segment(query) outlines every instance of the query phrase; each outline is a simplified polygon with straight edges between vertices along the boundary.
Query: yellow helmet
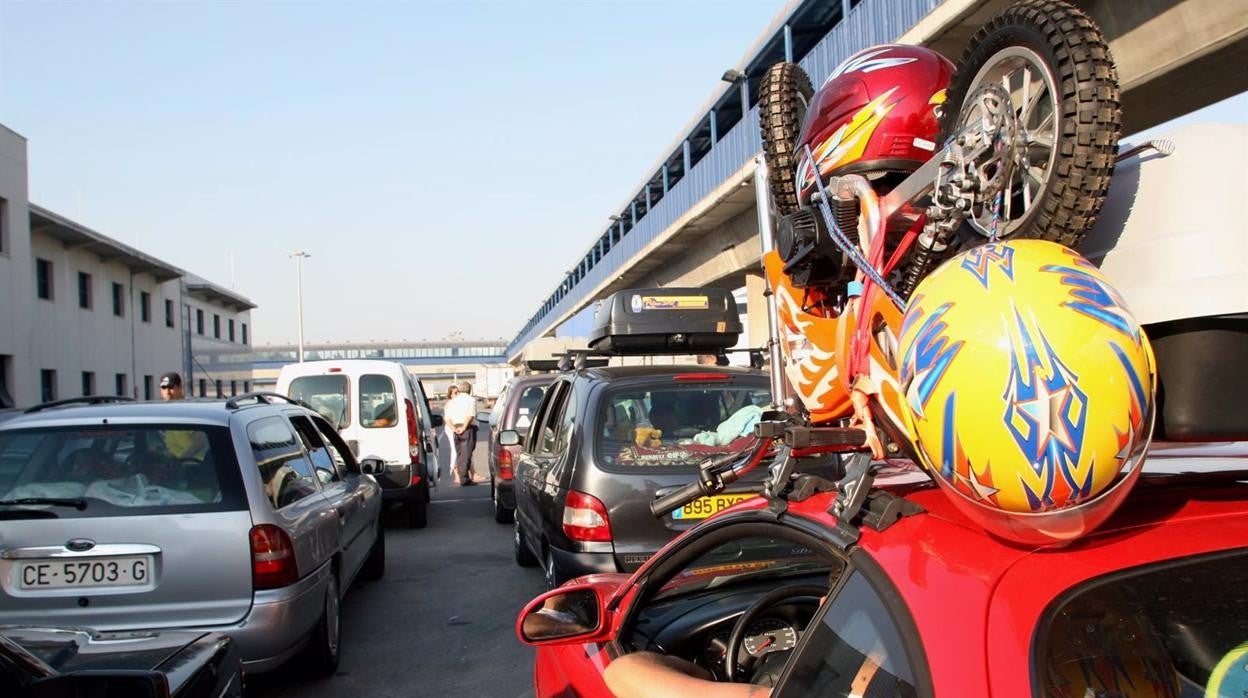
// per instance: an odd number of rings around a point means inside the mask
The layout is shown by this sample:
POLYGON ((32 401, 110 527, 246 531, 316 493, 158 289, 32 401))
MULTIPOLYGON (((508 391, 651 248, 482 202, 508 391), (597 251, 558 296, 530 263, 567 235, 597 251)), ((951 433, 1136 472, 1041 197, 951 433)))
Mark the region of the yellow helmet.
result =
POLYGON ((1038 543, 1075 538, 1098 526, 1114 511, 1136 479, 1152 433, 1156 371, 1150 343, 1116 291, 1094 265, 1072 251, 1049 241, 1020 240, 982 245, 946 261, 918 285, 906 310, 899 339, 902 410, 916 453, 956 505, 992 533, 1021 542, 1038 543))

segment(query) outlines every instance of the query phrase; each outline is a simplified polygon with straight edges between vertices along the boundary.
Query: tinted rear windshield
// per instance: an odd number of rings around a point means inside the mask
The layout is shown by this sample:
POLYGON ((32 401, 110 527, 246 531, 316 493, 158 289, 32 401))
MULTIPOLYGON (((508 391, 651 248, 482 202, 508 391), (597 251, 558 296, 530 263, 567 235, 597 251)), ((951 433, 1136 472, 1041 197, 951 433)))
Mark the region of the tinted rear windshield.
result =
POLYGON ((163 425, 125 426, 120 425, 0 431, 0 501, 0 518, 37 518, 41 516, 128 516, 159 513, 186 513, 243 508, 242 486, 227 427, 163 425), (16 500, 32 500, 26 504, 15 504, 16 500))
POLYGON ((601 465, 628 468, 694 466, 711 455, 743 450, 753 441, 753 428, 771 398, 767 386, 749 386, 726 381, 722 385, 684 384, 674 381, 668 384, 618 389, 607 392, 597 429, 597 459, 601 465))
POLYGON ((360 423, 364 428, 382 428, 394 426, 397 422, 398 413, 394 382, 387 376, 375 374, 365 374, 360 377, 359 384, 360 397, 359 401, 360 423))
POLYGON ((1037 680, 1044 696, 1240 696, 1248 679, 1248 550, 1157 566, 1087 584, 1045 614, 1036 654, 1037 680))
POLYGON ((347 409, 349 385, 347 376, 340 374, 298 377, 293 380, 288 389, 289 396, 302 401, 324 417, 333 425, 340 429, 350 424, 350 416, 347 409))

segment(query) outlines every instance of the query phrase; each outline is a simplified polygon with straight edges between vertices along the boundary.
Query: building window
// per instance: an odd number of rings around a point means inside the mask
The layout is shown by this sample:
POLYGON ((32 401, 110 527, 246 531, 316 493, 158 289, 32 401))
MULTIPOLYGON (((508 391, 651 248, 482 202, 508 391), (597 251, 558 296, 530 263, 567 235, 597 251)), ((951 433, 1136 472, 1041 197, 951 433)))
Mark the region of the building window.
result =
POLYGON ((206 379, 199 379, 198 383, 199 389, 198 391, 199 397, 206 397, 207 390, 206 385, 206 379))
POLYGON ((80 308, 90 310, 92 307, 92 276, 84 272, 78 272, 78 295, 80 308))
POLYGON ((224 397, 222 380, 218 379, 215 382, 216 397, 220 398, 224 397))
POLYGON ((11 355, 0 355, 0 408, 10 408, 15 406, 15 403, 10 392, 12 357, 11 355))
POLYGON ((47 403, 56 400, 56 371, 49 369, 41 369, 41 402, 47 403))
POLYGON ((124 300, 124 288, 122 284, 114 282, 112 285, 112 293, 113 315, 120 317, 124 317, 124 311, 125 307, 124 300))
POLYGON ((204 335, 204 311, 201 309, 196 309, 196 326, 198 335, 204 335))
POLYGON ((82 396, 90 396, 95 394, 95 375, 93 372, 85 371, 82 374, 82 396))
POLYGON ((249 381, 244 380, 246 381, 243 381, 243 390, 244 394, 249 393, 250 391, 250 385, 249 381))
POLYGON ((233 396, 237 395, 236 385, 236 381, 231 380, 229 386, 230 395, 233 396))
POLYGON ((153 400, 153 387, 154 381, 152 375, 145 375, 143 380, 144 388, 144 400, 153 400))
POLYGON ((150 323, 151 319, 151 294, 145 291, 140 291, 140 318, 142 322, 150 323))
POLYGON ((221 319, 219 314, 213 314, 213 334, 215 339, 221 339, 221 324, 220 319, 221 319))
POLYGON ((241 342, 244 346, 248 344, 248 328, 246 323, 241 323, 241 342))
POLYGON ((47 260, 36 258, 36 273, 37 293, 38 299, 52 300, 53 296, 52 273, 52 263, 47 260))
POLYGON ((165 309, 165 323, 167 327, 171 328, 175 327, 174 314, 174 304, 172 300, 167 299, 164 301, 165 309))
POLYGON ((4 253, 7 248, 7 236, 8 226, 7 222, 8 210, 8 201, 0 196, 0 253, 4 253))
POLYGON ((128 397, 127 382, 127 376, 123 373, 115 374, 115 391, 117 396, 128 397))
POLYGON ((228 341, 233 342, 235 341, 235 322, 232 318, 227 321, 228 335, 228 341))

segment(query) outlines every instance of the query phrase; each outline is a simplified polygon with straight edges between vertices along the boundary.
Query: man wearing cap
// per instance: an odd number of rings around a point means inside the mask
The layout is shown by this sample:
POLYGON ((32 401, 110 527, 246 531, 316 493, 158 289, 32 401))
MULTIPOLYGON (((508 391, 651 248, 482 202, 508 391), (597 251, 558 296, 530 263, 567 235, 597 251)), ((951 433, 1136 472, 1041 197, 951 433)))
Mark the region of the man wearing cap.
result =
MULTIPOLYGON (((207 441, 203 432, 196 430, 164 430, 165 450, 176 459, 188 459, 201 458, 207 450, 207 441)), ((186 399, 180 374, 176 372, 167 372, 161 376, 159 384, 160 393, 162 401, 178 401, 186 399)))
POLYGON ((161 376, 159 387, 161 399, 165 401, 178 400, 184 400, 185 396, 181 377, 179 373, 175 372, 167 372, 161 376))

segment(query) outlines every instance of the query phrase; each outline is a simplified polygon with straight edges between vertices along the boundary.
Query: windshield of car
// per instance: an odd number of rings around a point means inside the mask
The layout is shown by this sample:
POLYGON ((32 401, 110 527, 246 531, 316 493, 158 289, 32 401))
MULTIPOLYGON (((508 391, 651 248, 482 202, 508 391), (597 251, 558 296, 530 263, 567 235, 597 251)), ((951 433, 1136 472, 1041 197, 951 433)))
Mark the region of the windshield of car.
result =
POLYGON ((333 425, 340 429, 350 424, 350 416, 347 412, 348 396, 348 378, 340 373, 331 375, 305 376, 294 378, 288 389, 289 396, 307 404, 333 425))
POLYGON ((376 374, 366 374, 359 377, 359 401, 360 425, 366 428, 385 428, 397 425, 398 410, 394 382, 387 376, 376 374))
POLYGON ((744 450, 753 439, 753 430, 770 398, 768 387, 724 381, 720 384, 673 382, 664 384, 612 390, 604 399, 597 429, 597 457, 600 464, 607 467, 642 468, 661 466, 685 466, 692 468, 710 456, 744 450))
POLYGON ((1050 608, 1041 621, 1041 636, 1036 644, 1035 669, 1046 696, 1136 695, 1130 687, 1151 686, 1155 695, 1182 696, 1239 696, 1248 677, 1248 548, 1231 553, 1206 556, 1149 567, 1086 584, 1050 608))
POLYGON ((841 570, 844 565, 839 561, 834 562, 810 549, 790 541, 767 537, 755 536, 730 541, 719 545, 699 557, 665 584, 654 598, 659 599, 696 593, 706 590, 762 579, 780 578, 841 570))
POLYGON ((16 430, 0 432, 0 502, 0 518, 21 518, 34 512, 58 516, 124 516, 139 513, 167 513, 225 510, 240 507, 241 486, 227 428, 177 425, 91 426, 16 430))

